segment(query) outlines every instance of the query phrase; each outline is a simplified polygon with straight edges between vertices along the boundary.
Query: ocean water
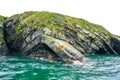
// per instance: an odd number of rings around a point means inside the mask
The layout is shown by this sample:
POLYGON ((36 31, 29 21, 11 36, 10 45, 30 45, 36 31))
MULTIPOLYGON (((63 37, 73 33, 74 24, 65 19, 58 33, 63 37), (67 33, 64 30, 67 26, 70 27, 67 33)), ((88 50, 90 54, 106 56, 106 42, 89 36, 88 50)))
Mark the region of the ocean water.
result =
POLYGON ((86 58, 84 62, 82 63, 76 62, 73 64, 65 64, 53 62, 50 62, 42 60, 37 60, 26 57, 20 56, 4 56, 0 57, 0 80, 120 80, 120 56, 118 55, 88 55, 90 56, 86 56, 86 58))

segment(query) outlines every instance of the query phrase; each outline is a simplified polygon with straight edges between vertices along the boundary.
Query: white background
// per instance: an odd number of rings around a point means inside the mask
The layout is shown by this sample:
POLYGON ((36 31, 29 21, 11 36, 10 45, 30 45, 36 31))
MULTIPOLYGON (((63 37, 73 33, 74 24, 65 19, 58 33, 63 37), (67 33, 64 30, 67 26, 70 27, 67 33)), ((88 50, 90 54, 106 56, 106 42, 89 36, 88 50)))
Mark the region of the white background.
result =
POLYGON ((94 23, 102 25, 111 32, 115 34, 120 35, 120 28, 119 30, 120 24, 120 0, 0 0, 0 15, 6 16, 10 16, 17 13, 21 13, 25 11, 48 11, 60 13, 67 15, 76 17, 85 19, 93 23, 94 23))

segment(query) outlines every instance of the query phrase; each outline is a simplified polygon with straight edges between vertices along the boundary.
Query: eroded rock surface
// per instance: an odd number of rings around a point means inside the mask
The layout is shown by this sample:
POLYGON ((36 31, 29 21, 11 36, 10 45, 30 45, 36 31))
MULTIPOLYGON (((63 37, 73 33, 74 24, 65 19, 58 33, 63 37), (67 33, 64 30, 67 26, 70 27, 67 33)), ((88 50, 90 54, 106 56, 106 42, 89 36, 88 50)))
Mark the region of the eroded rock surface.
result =
POLYGON ((120 52, 120 46, 116 44, 120 44, 120 38, 117 36, 113 35, 101 26, 96 24, 91 23, 85 20, 72 17, 59 14, 55 13, 48 12, 42 11, 44 12, 27 12, 20 14, 14 15, 8 18, 6 22, 4 24, 4 29, 5 41, 9 50, 10 53, 17 53, 35 58, 42 58, 54 61, 61 61, 67 63, 71 63, 76 60, 81 61, 83 61, 84 57, 83 55, 88 54, 119 54, 120 52))
POLYGON ((5 22, 6 18, 7 17, 0 16, 0 57, 2 55, 6 55, 8 52, 8 48, 7 50, 6 44, 4 40, 3 29, 3 23, 5 22))

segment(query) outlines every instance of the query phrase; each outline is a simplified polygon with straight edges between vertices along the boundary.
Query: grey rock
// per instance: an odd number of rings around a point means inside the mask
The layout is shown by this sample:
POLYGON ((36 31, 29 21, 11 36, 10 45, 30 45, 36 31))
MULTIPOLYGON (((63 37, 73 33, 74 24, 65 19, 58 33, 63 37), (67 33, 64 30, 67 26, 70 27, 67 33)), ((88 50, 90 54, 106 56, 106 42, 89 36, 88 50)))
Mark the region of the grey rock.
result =
POLYGON ((6 55, 8 53, 8 49, 4 40, 3 32, 2 28, 2 24, 1 26, 0 31, 0 56, 6 55))
MULTIPOLYGON (((66 23, 59 22, 59 24, 57 24, 58 22, 56 19, 54 22, 54 19, 52 20, 47 21, 44 19, 46 23, 41 25, 40 23, 42 23, 41 19, 42 18, 37 18, 37 19, 32 16, 33 17, 31 22, 29 23, 24 23, 24 18, 30 17, 30 15, 28 15, 33 13, 26 12, 22 14, 15 17, 18 17, 16 18, 12 17, 8 18, 4 25, 4 28, 5 42, 7 45, 9 52, 12 53, 18 53, 22 55, 29 56, 36 59, 40 59, 43 58, 49 60, 56 61, 60 61, 66 63, 72 63, 77 60, 78 61, 82 62, 84 59, 84 55, 87 54, 96 54, 109 53, 113 53, 115 54, 120 53, 120 37, 113 35, 103 28, 101 26, 90 23, 84 20, 74 19, 78 22, 75 23, 72 17, 66 17, 69 18, 65 20, 71 21, 70 23, 66 21, 66 23), (23 32, 19 34, 16 33, 16 29, 19 27, 23 28, 23 32), (36 22, 40 24, 38 24, 34 23, 34 20, 40 20, 41 22, 36 22), (94 27, 93 31, 92 28, 92 27, 94 27), (80 24, 79 21, 79 20, 80 20, 80 24), (32 25, 35 24, 37 25, 32 25), (23 23, 22 21, 23 19, 23 23)), ((58 16, 65 21, 64 18, 65 17, 61 15, 58 16)), ((0 50, 3 50, 3 46, 0 46, 1 49, 0 50)), ((4 51, 8 50, 6 49, 4 50, 4 51)), ((58 18, 59 17, 55 18, 58 19, 58 18)), ((57 16, 59 15, 54 15, 57 16)))

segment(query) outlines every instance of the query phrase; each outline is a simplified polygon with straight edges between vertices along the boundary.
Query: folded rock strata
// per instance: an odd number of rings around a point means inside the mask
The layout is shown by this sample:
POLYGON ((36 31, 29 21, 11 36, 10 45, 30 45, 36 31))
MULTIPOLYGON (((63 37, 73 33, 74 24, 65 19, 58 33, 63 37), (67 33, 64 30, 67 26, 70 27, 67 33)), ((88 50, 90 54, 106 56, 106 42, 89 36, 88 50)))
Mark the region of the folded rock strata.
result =
POLYGON ((82 62, 84 59, 84 55, 89 54, 119 54, 120 52, 120 37, 112 34, 104 28, 102 26, 95 24, 89 22, 83 19, 76 18, 56 13, 46 12, 47 11, 39 12, 34 12, 30 11, 32 12, 27 12, 20 14, 14 15, 8 18, 7 19, 4 23, 4 30, 3 28, 4 34, 4 39, 8 48, 9 52, 9 54, 14 53, 32 57, 37 59, 42 58, 54 61, 59 61, 67 63, 72 63, 77 60, 82 62))

